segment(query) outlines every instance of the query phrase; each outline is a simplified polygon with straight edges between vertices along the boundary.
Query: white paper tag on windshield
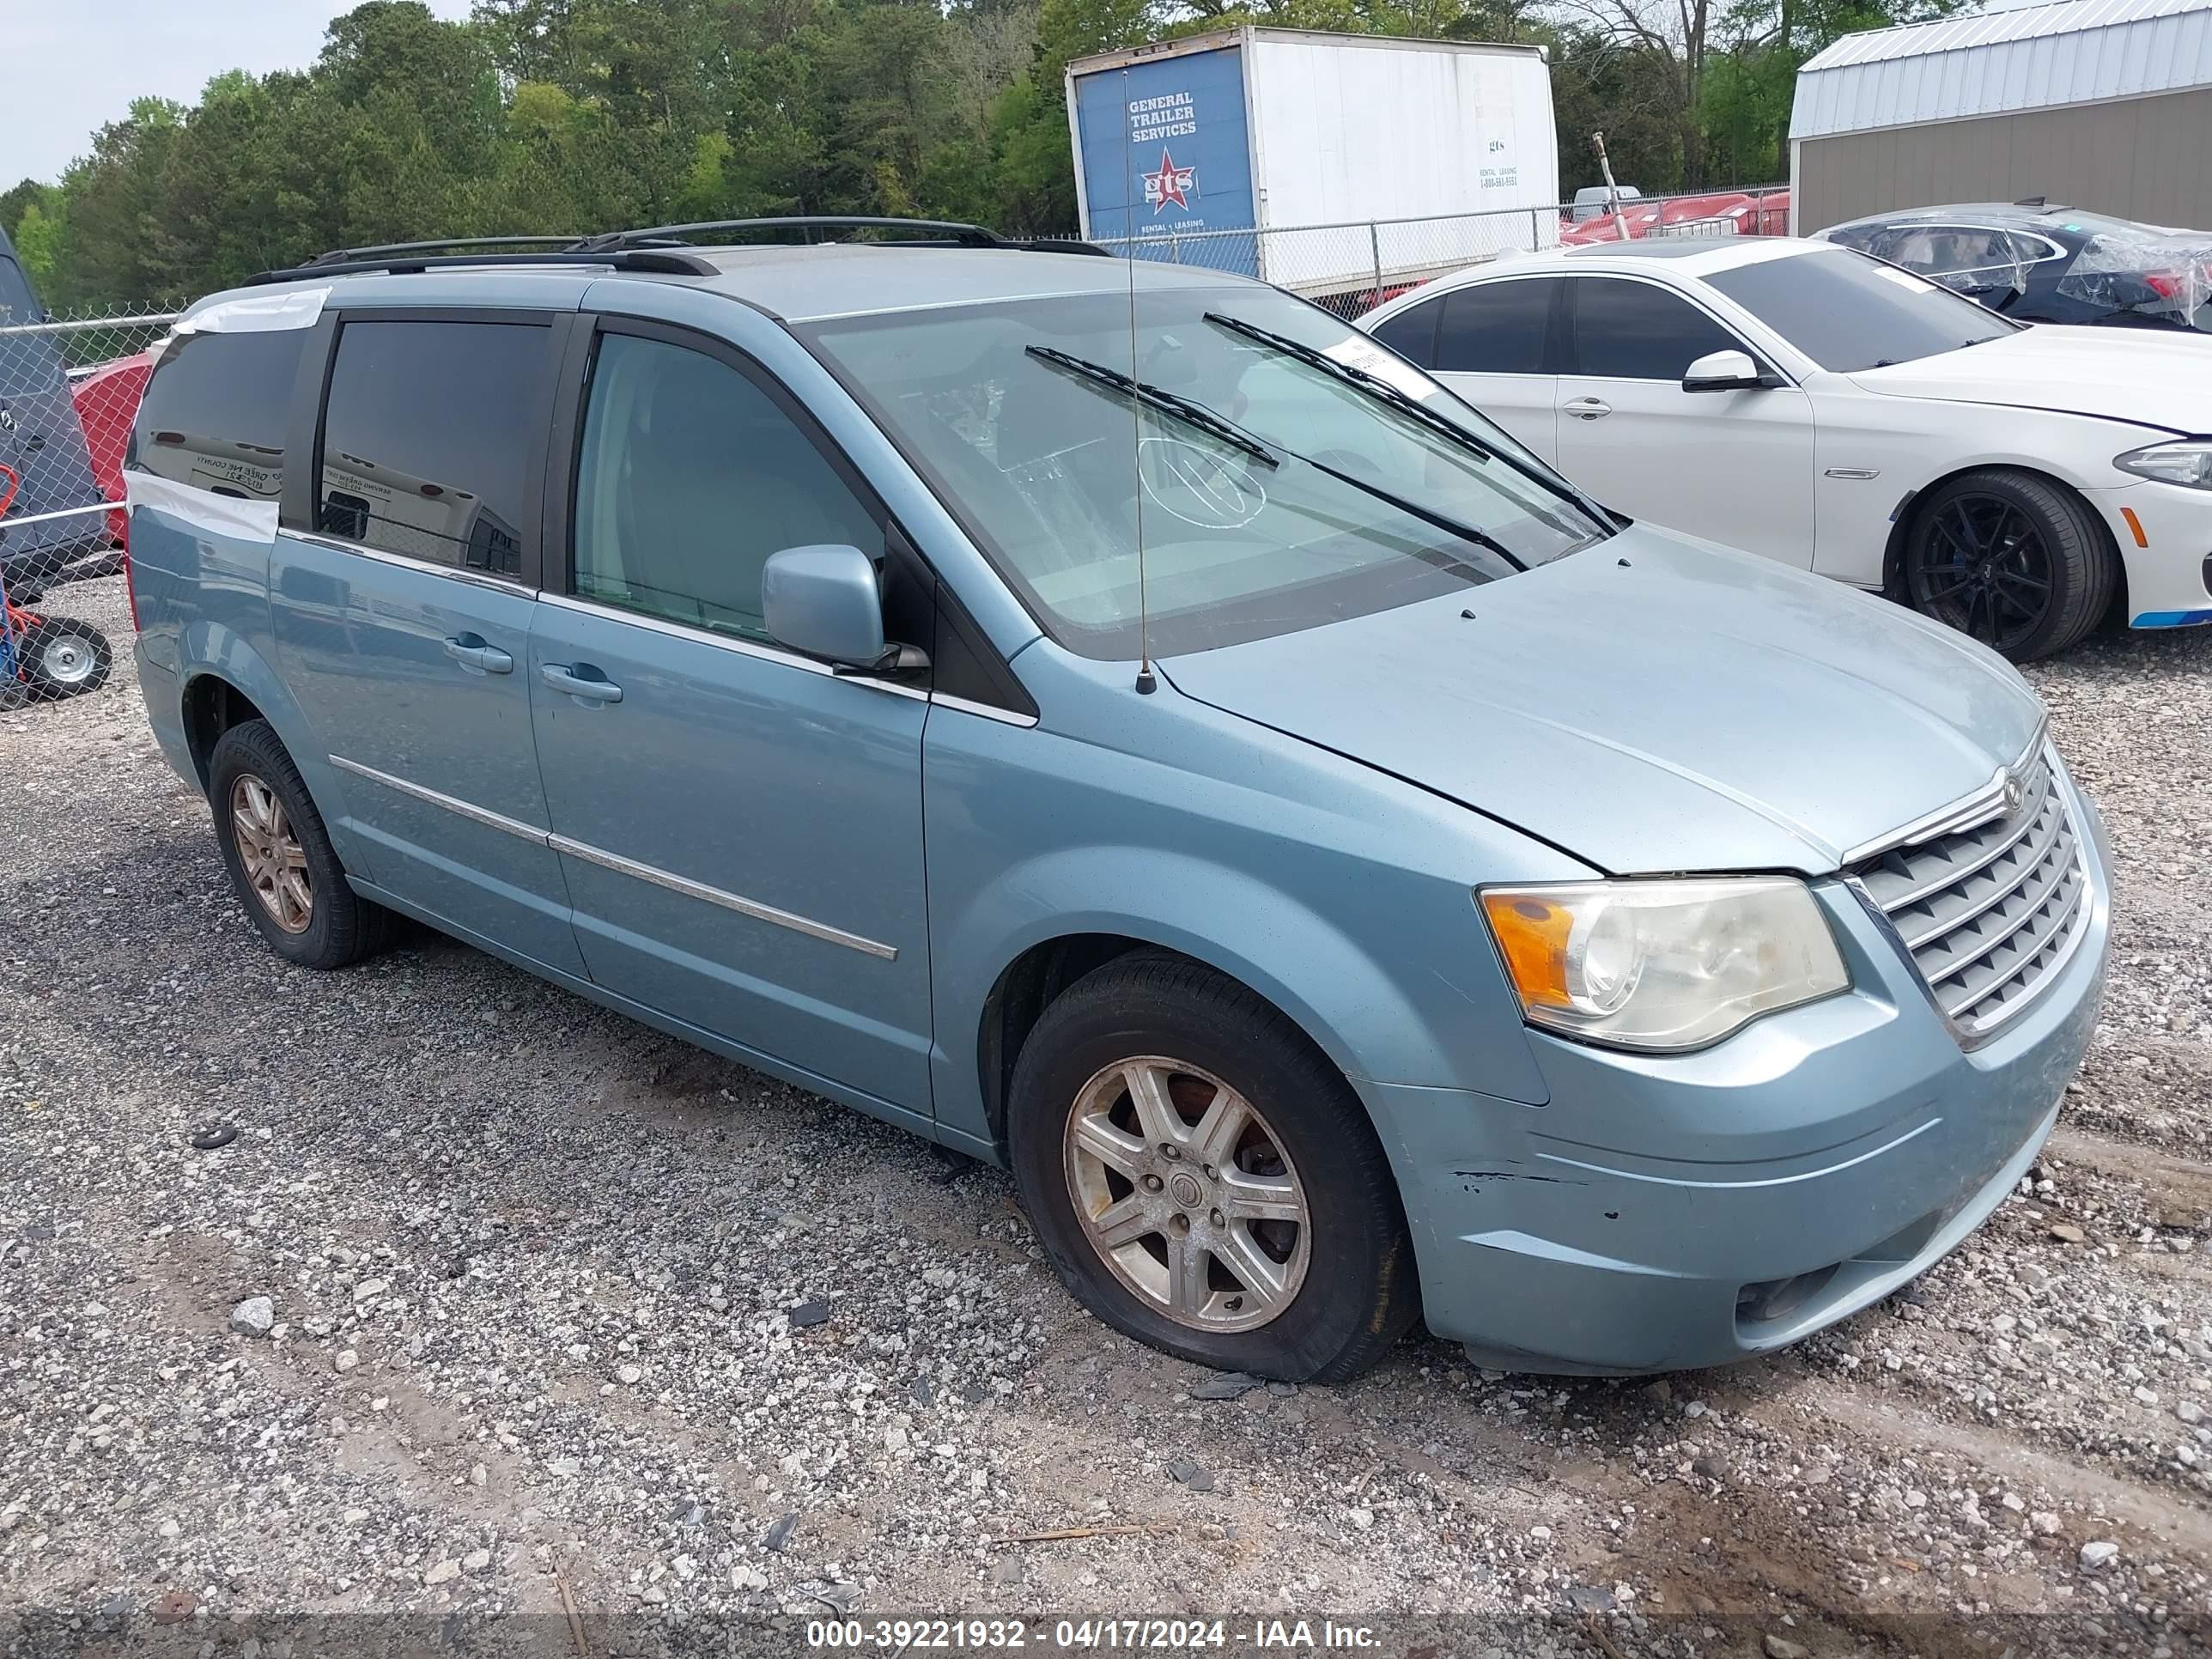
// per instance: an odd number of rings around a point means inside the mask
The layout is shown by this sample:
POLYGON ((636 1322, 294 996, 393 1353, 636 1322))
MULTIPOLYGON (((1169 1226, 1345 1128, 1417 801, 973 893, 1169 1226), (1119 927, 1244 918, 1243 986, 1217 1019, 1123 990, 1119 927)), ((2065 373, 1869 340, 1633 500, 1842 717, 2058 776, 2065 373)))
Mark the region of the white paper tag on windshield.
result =
POLYGON ((1887 265, 1877 267, 1879 275, 1909 291, 1916 293, 1925 292, 1934 285, 1914 275, 1887 265))
POLYGON ((1425 401, 1439 389, 1421 373, 1364 337, 1356 337, 1325 349, 1323 354, 1336 362, 1364 372, 1412 398, 1425 401))

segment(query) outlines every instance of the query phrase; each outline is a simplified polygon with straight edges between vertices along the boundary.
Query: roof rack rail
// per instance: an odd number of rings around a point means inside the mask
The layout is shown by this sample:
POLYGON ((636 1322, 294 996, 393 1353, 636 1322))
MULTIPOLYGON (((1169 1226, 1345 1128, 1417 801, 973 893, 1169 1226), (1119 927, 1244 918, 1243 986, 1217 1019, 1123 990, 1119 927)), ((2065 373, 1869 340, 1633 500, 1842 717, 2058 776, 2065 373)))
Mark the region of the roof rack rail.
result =
POLYGON ((359 262, 374 258, 448 251, 538 246, 563 250, 574 247, 580 239, 574 234, 529 234, 507 236, 482 236, 403 242, 328 250, 306 263, 311 266, 359 262))
POLYGON ((418 274, 434 270, 471 268, 573 266, 675 275, 714 276, 717 268, 697 255, 671 247, 579 252, 572 246, 546 252, 412 256, 403 253, 378 254, 370 251, 362 257, 326 263, 321 258, 301 266, 264 271, 246 278, 246 287, 322 277, 375 273, 418 274))
POLYGON ((1095 256, 1109 258, 1117 257, 1109 249, 1091 241, 1077 239, 1056 238, 1040 238, 1023 240, 1015 245, 1029 251, 1095 256))
POLYGON ((864 216, 787 216, 702 222, 615 231, 581 240, 574 245, 576 251, 584 252, 665 245, 708 232, 799 230, 811 245, 816 230, 868 228, 906 230, 969 247, 1007 246, 1006 240, 983 227, 956 222, 864 216))

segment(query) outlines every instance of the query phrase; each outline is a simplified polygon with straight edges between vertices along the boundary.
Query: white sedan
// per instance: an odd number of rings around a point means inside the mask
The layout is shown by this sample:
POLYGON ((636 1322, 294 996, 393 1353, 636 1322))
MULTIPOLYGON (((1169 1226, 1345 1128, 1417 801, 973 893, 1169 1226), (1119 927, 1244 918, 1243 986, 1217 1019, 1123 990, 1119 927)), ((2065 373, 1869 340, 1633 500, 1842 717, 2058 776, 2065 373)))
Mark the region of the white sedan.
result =
POLYGON ((1632 241, 1504 258, 1414 289, 1366 314, 1358 325, 1434 376, 1613 509, 1891 595, 2021 661, 2064 648, 2112 612, 2140 629, 2212 624, 2212 340, 2151 331, 2021 325, 1896 267, 1825 242, 1778 239, 1632 241))

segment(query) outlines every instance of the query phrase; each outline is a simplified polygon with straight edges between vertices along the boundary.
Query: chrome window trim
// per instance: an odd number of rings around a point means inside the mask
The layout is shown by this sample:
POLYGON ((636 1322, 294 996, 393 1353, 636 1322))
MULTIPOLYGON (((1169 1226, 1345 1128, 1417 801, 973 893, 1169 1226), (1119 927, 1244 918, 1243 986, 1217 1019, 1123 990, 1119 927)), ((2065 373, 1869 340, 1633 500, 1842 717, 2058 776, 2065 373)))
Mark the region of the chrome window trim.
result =
POLYGON ((1960 832, 2004 813, 2004 785, 2008 774, 2017 774, 2033 763, 2047 743, 2048 714, 2040 714, 2033 734, 2018 758, 2009 765, 1997 769, 1988 781, 1966 795, 1914 821, 1844 852, 1838 861, 1846 870, 1899 848, 1917 845, 1946 834, 1960 832))
POLYGON ((530 599, 541 597, 538 590, 514 579, 414 557, 360 543, 283 526, 279 536, 339 553, 364 557, 389 565, 443 577, 530 599))
POLYGON ((933 691, 928 696, 932 704, 1019 727, 1035 727, 1038 723, 1037 717, 946 694, 933 691))
POLYGON ((897 958, 897 948, 550 831, 333 753, 326 757, 333 766, 476 823, 545 848, 742 915, 888 961, 897 958))
POLYGON ((546 590, 535 594, 541 603, 572 611, 623 623, 673 637, 717 647, 738 654, 790 666, 829 678, 846 680, 902 697, 928 702, 933 694, 921 688, 897 684, 867 674, 839 672, 833 665, 787 649, 717 633, 609 604, 546 590))

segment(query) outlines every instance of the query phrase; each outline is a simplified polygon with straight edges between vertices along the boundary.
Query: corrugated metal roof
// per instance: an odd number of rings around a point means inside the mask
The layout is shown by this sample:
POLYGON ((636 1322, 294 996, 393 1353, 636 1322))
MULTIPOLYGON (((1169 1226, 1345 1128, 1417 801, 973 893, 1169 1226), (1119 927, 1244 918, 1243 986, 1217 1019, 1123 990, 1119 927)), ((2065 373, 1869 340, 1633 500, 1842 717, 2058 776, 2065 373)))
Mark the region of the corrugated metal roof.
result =
POLYGON ((2212 86, 2212 0, 2063 0, 2056 3, 1849 34, 1824 49, 1800 69, 1790 130, 1792 139, 2212 86))

